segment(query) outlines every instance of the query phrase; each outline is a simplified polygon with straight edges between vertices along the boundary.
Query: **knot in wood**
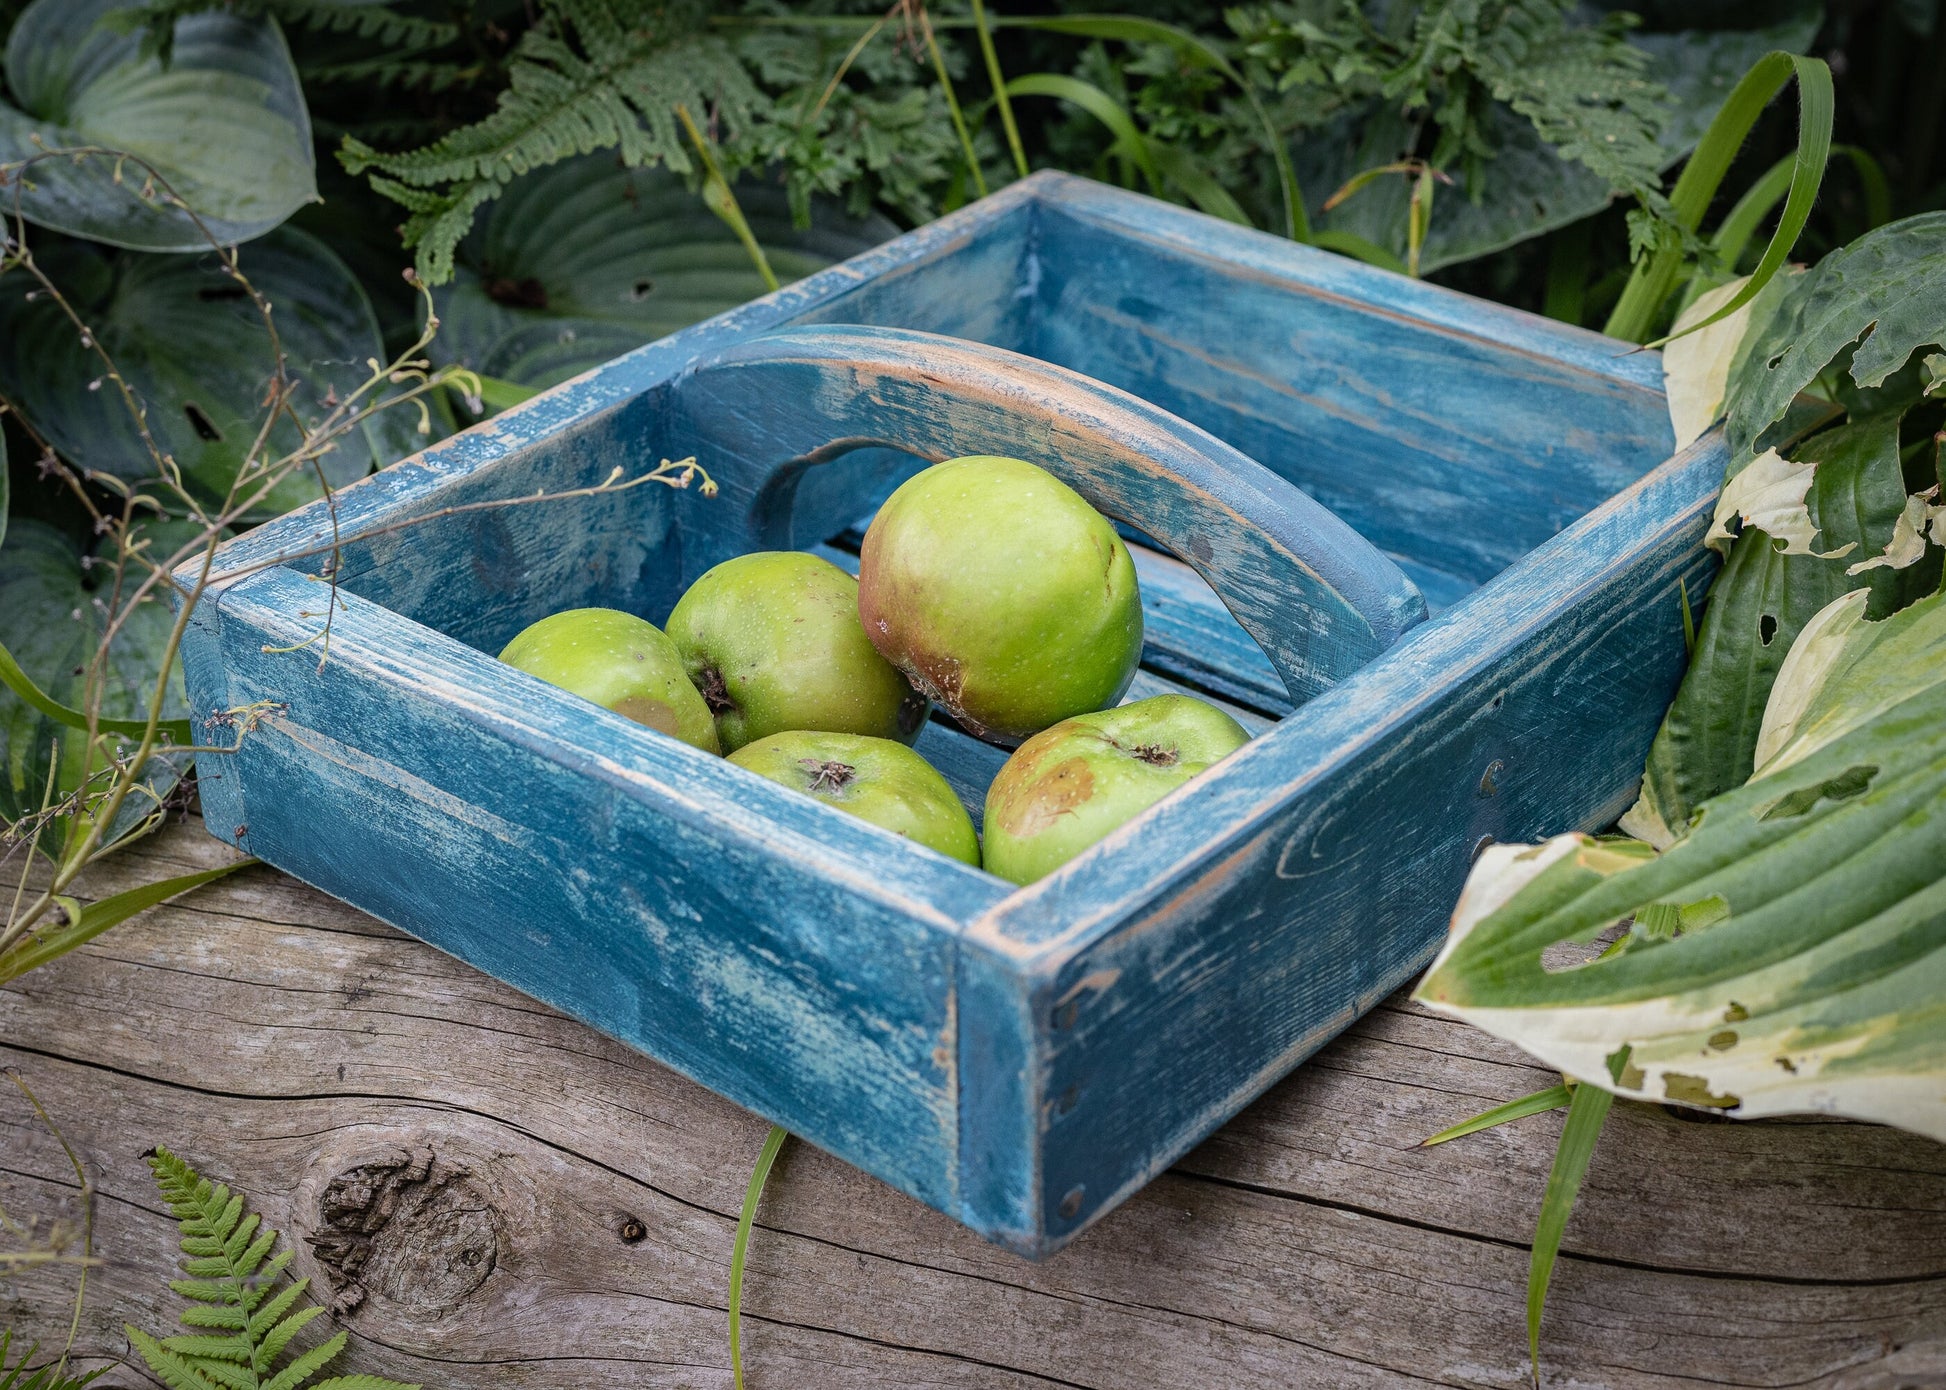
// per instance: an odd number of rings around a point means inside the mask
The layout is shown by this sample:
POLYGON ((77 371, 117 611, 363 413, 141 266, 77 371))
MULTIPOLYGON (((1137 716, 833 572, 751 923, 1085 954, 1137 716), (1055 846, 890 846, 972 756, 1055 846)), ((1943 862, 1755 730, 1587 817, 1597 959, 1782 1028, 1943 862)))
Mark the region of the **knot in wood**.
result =
POLYGON ((393 1305, 398 1312, 417 1320, 436 1319, 457 1308, 489 1277, 499 1260, 503 1221, 488 1196, 463 1167, 437 1160, 430 1146, 419 1146, 349 1168, 332 1179, 321 1196, 316 1233, 306 1236, 332 1289, 332 1312, 341 1318, 371 1300, 393 1305))

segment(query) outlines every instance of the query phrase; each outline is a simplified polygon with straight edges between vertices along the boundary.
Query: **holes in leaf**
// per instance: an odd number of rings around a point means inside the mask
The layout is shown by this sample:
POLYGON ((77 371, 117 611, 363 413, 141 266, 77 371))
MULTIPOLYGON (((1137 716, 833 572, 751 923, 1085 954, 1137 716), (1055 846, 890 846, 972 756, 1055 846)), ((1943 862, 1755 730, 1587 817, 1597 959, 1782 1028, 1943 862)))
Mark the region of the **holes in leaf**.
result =
POLYGON ((206 442, 219 442, 223 437, 221 432, 198 405, 193 402, 184 402, 183 411, 189 423, 199 438, 206 442))
POLYGON ((639 303, 647 298, 654 292, 655 286, 652 279, 644 278, 636 280, 631 287, 628 297, 630 301, 639 303))
POLYGON ((1863 794, 1881 769, 1876 765, 1856 765, 1816 785, 1800 788, 1778 799, 1760 812, 1758 818, 1767 821, 1790 818, 1807 814, 1821 801, 1842 802, 1863 794))
POLYGON ((1759 633, 1761 644, 1767 647, 1772 644, 1778 629, 1778 622, 1774 615, 1766 613, 1760 616, 1759 627, 1759 633))

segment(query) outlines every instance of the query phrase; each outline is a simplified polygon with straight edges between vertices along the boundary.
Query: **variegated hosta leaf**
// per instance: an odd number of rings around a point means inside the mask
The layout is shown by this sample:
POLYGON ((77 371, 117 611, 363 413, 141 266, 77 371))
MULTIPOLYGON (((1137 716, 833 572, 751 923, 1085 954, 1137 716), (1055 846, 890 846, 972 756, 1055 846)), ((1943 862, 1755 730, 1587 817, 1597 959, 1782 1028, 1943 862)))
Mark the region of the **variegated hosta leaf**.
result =
POLYGON ((1876 624, 1861 618, 1863 598, 1846 595, 1807 627, 1804 658, 1780 676, 1774 752, 1749 783, 1704 805, 1687 837, 1661 855, 1636 842, 1563 835, 1543 845, 1490 848, 1471 875, 1446 945, 1416 993, 1419 1000, 1518 1044, 1550 1066, 1628 1097, 1712 1108, 1745 1117, 1812 1111, 1882 1122, 1946 1140, 1946 596, 1927 598, 1876 624), (1591 943, 1606 930, 1632 921, 1620 950, 1580 965, 1562 965, 1549 952, 1561 942, 1591 943))
MULTIPOLYGON (((0 99, 0 164, 25 160, 50 150, 99 147, 137 156, 155 169, 220 243, 256 238, 317 196, 310 121, 289 51, 273 19, 216 11, 178 20, 169 64, 143 54, 135 25, 118 22, 140 12, 133 0, 34 0, 11 29, 5 57, 7 87, 18 107, 0 99)), ((51 158, 34 165, 24 186, 5 189, 9 213, 17 191, 23 216, 38 224, 122 247, 177 252, 208 249, 211 240, 184 208, 143 195, 146 172, 101 157, 78 161, 51 158)))
MULTIPOLYGON (((1885 549, 1906 503, 1896 416, 1879 416, 1825 430, 1796 448, 1804 463, 1792 466, 1787 493, 1798 498, 1794 522, 1785 496, 1769 519, 1797 528, 1797 544, 1781 544, 1762 529, 1748 528, 1739 536, 1709 595, 1692 661, 1648 756, 1640 800, 1622 821, 1624 831, 1664 848, 1677 838, 1696 805, 1743 782, 1753 771, 1756 741, 1773 680, 1802 627, 1824 606, 1853 586, 1869 584, 1881 612, 1895 608, 1929 588, 1927 569, 1876 570, 1866 579, 1846 575, 1850 560, 1885 549), (1817 548, 1844 558, 1808 553, 1807 535, 1815 537, 1817 548)), ((1726 497, 1752 488, 1766 474, 1753 467, 1734 479, 1726 497)))
POLYGON ((1754 299, 1725 318, 1695 332, 1686 332, 1692 324, 1704 322, 1738 293, 1750 278, 1746 275, 1707 291, 1678 316, 1671 332, 1676 336, 1663 348, 1664 383, 1678 452, 1700 437, 1723 413, 1727 380, 1754 337, 1760 336, 1796 273, 1787 267, 1767 284, 1754 299))

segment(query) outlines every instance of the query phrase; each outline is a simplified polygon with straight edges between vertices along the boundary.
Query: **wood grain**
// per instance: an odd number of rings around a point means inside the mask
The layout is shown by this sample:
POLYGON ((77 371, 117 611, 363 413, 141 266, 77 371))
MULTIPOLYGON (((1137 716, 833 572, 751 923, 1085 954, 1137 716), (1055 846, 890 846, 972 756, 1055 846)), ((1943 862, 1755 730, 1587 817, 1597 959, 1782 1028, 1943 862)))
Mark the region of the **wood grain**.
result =
MULTIPOLYGON (((124 1321, 164 1332, 175 1308, 162 1286, 174 1241, 139 1155, 159 1141, 241 1188, 298 1243, 297 1270, 342 1304, 353 1344, 342 1365, 453 1390, 622 1390, 729 1386, 723 1300, 735 1213, 764 1122, 509 988, 269 869, 253 869, 139 919, 0 992, 0 1052, 38 1091, 96 1179, 100 1253, 79 1342, 90 1366, 125 1356, 124 1321), (344 1277, 346 1232, 363 1210, 354 1186, 391 1193, 392 1217, 362 1236, 355 1276, 344 1277)), ((1412 1147, 1423 1134, 1551 1079, 1502 1043, 1391 1000, 1067 1250, 1040 1266, 1022 1262, 807 1145, 787 1146, 758 1219, 746 1296, 749 1387, 1101 1387, 1512 1387, 1524 1383, 1523 1249, 1560 1122, 1548 1115, 1431 1151, 1412 1147)), ((1644 1107, 1621 1107, 1611 1121, 1567 1237, 1544 1332, 1544 1385, 1563 1387, 1822 1387, 1826 1390, 1923 1390, 1946 1381, 1946 1147, 1890 1130, 1838 1123, 1693 1123, 1644 1107)), ((0 1103, 0 1205, 17 1218, 74 1213, 73 1179, 53 1142, 20 1104, 0 1103)), ((191 823, 98 868, 84 898, 218 861, 230 852, 191 823)), ((0 1279, 0 1323, 46 1343, 64 1336, 72 1276, 46 1271, 0 1279)), ((102 1390, 152 1385, 124 1363, 97 1383, 102 1390)))

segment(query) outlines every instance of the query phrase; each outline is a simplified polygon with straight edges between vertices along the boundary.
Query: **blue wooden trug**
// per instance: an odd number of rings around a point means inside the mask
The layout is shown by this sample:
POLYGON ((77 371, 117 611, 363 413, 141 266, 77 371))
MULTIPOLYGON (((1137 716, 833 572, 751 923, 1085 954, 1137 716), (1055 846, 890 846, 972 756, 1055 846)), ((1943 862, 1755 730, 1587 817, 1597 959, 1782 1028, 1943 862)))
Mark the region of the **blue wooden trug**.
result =
MULTIPOLYGON (((206 822, 262 857, 572 1013, 1028 1256, 1056 1250, 1425 964, 1478 847, 1610 822, 1625 806, 1684 659, 1678 581, 1699 596, 1711 573, 1701 541, 1724 458, 1714 436, 1672 458, 1658 360, 1604 339, 1095 184, 1045 173, 865 255, 620 359, 338 494, 340 604, 319 666, 331 519, 315 505, 227 544, 184 649, 191 696, 203 712, 272 706, 235 754, 204 759, 206 822), (1133 696, 1189 687, 1220 697, 1261 737, 1046 880, 1018 890, 503 667, 490 655, 525 624, 558 609, 599 603, 662 621, 687 582, 727 554, 792 544, 847 560, 844 536, 921 461, 967 452, 1015 453, 1055 470, 1151 545, 1137 548, 1149 643, 1133 696), (474 504, 580 488, 692 453, 721 486, 715 499, 658 486, 485 509, 474 504)), ((975 810, 1004 754, 935 722, 919 744, 975 810)))

